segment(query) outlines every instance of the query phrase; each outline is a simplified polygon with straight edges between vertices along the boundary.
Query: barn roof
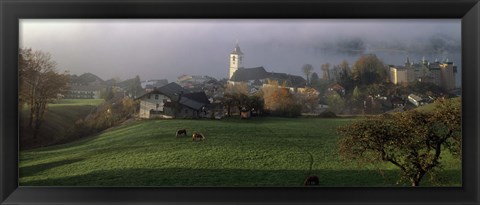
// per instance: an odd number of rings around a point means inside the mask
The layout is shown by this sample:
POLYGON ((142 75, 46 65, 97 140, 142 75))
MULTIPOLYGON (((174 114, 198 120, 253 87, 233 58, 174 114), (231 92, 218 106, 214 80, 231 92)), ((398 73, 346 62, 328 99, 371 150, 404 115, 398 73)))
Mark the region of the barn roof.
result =
POLYGON ((205 92, 197 92, 195 93, 186 93, 182 95, 179 101, 179 103, 183 105, 191 108, 197 110, 199 110, 210 103, 207 96, 206 96, 205 92))
POLYGON ((199 102, 198 102, 189 98, 183 97, 182 97, 179 102, 180 104, 196 110, 199 110, 207 104, 199 102))
POLYGON ((210 103, 207 96, 206 96, 205 92, 196 92, 194 93, 186 93, 182 95, 182 98, 188 98, 195 101, 206 104, 210 103))
POLYGON ((173 100, 179 99, 178 98, 178 96, 183 93, 189 93, 189 91, 181 87, 181 86, 174 82, 168 84, 158 88, 156 88, 152 91, 145 94, 135 99, 140 99, 148 95, 155 94, 162 94, 168 97, 173 100))
POLYGON ((171 83, 170 83, 157 89, 158 90, 162 93, 171 98, 173 98, 181 93, 187 93, 188 91, 183 88, 178 84, 174 82, 173 82, 171 83))

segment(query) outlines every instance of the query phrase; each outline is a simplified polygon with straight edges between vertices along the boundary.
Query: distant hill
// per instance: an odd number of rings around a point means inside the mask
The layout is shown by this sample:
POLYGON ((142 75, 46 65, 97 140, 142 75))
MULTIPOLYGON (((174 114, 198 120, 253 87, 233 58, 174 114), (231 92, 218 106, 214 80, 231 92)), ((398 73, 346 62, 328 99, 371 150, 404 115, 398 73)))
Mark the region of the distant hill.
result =
POLYGON ((125 89, 129 88, 134 82, 135 78, 130 78, 132 79, 129 79, 116 83, 116 86, 121 87, 119 88, 125 89))
POLYGON ((135 78, 132 78, 125 80, 119 82, 118 80, 111 78, 113 79, 111 79, 104 81, 104 84, 110 86, 117 86, 123 89, 125 89, 127 88, 133 83, 135 78))
POLYGON ((79 76, 75 75, 70 75, 70 81, 72 84, 87 85, 101 85, 105 84, 105 81, 99 77, 91 73, 85 73, 79 76))
POLYGON ((111 78, 113 79, 106 80, 105 83, 107 85, 112 86, 116 84, 117 83, 115 79, 111 78))

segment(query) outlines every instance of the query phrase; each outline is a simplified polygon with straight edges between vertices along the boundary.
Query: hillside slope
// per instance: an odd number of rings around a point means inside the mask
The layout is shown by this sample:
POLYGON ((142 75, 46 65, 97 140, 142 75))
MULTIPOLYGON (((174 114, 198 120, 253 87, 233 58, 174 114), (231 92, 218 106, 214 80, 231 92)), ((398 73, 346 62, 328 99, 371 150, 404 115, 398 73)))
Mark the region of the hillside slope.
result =
MULTIPOLYGON (((20 185, 109 186, 302 186, 305 177, 311 174, 319 176, 321 186, 394 186, 399 173, 397 169, 389 165, 369 166, 358 166, 355 162, 339 160, 336 148, 337 141, 336 127, 349 123, 352 119, 334 119, 304 118, 297 119, 275 118, 259 118, 248 120, 148 120, 114 128, 95 136, 67 144, 20 152, 20 185), (191 135, 193 130, 206 134, 206 142, 192 142, 191 135), (176 138, 174 132, 180 128, 186 128, 189 135, 176 138), (384 178, 377 170, 382 169, 384 178)), ((445 171, 439 173, 440 181, 426 181, 425 185, 458 186, 461 182, 461 169, 460 162, 445 154, 443 159, 445 171)))
POLYGON ((40 133, 35 141, 32 137, 32 133, 27 129, 22 129, 22 127, 26 127, 28 123, 28 111, 23 109, 20 113, 21 116, 20 121, 21 125, 20 134, 20 145, 21 149, 26 149, 34 147, 39 147, 69 141, 68 132, 71 131, 76 121, 85 117, 103 101, 102 99, 66 99, 57 103, 48 105, 48 109, 44 117, 45 120, 40 129, 40 133))

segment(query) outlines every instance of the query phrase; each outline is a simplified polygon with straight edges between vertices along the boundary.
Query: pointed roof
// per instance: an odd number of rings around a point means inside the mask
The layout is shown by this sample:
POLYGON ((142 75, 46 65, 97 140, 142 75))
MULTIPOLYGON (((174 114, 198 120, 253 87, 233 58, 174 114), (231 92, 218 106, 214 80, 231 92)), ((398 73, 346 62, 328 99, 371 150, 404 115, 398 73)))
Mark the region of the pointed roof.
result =
POLYGON ((230 53, 232 54, 243 55, 243 53, 242 53, 238 44, 239 43, 237 43, 234 49, 235 50, 230 53))
POLYGON ((172 82, 159 88, 155 88, 153 91, 146 93, 143 95, 135 99, 140 99, 148 95, 153 94, 162 94, 174 100, 178 99, 179 94, 186 93, 190 93, 188 92, 190 91, 186 90, 176 83, 174 82, 172 82))
POLYGON ((184 89, 178 84, 174 82, 172 82, 170 83, 159 88, 158 87, 158 91, 159 91, 169 97, 172 98, 175 96, 179 95, 181 93, 187 93, 188 91, 184 89))
POLYGON ((191 108, 197 110, 199 110, 210 103, 205 93, 206 92, 198 92, 196 93, 187 93, 181 96, 179 103, 183 105, 191 108))

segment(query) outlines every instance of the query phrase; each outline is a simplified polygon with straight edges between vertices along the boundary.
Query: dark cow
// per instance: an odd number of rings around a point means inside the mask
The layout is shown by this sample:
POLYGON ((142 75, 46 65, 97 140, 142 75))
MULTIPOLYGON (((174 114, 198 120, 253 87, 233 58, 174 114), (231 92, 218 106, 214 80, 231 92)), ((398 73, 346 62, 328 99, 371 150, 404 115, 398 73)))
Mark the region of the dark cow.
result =
POLYGON ((319 178, 316 176, 312 175, 308 177, 307 178, 304 183, 305 186, 319 185, 319 178))
POLYGON ((176 137, 178 137, 178 136, 183 134, 183 135, 187 136, 187 132, 186 129, 180 129, 176 131, 176 137))
POLYGON ((201 133, 194 132, 192 136, 192 141, 198 140, 200 141, 204 141, 206 139, 204 135, 201 133))

